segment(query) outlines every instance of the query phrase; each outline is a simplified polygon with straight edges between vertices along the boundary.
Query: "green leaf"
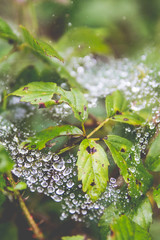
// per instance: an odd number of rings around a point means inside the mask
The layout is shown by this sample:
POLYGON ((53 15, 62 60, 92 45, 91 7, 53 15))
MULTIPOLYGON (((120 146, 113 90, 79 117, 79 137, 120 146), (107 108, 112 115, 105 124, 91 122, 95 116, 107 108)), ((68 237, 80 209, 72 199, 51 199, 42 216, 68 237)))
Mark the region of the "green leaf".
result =
POLYGON ((0 146, 0 173, 6 173, 6 172, 11 170, 13 168, 14 164, 11 158, 5 148, 1 145, 0 146))
POLYGON ((86 237, 80 235, 76 235, 74 236, 68 236, 62 237, 62 240, 85 240, 86 239, 87 240, 86 237))
POLYGON ((4 20, 0 18, 0 38, 6 39, 7 40, 18 41, 18 39, 16 35, 15 35, 10 27, 4 20))
POLYGON ((69 105, 70 105, 73 111, 76 118, 82 122, 86 121, 88 117, 88 108, 86 99, 85 99, 83 94, 77 89, 71 89, 71 91, 66 91, 59 87, 54 83, 50 82, 33 82, 26 85, 24 86, 10 94, 8 95, 14 95, 22 97, 20 101, 29 102, 33 104, 39 105, 39 108, 44 108, 52 105, 59 104, 65 102, 69 105), (54 95, 54 94, 61 95, 59 99, 55 100, 53 99, 54 95))
POLYGON ((154 189, 153 192, 153 197, 159 209, 160 207, 160 185, 156 188, 158 189, 154 189))
POLYGON ((118 90, 107 96, 105 102, 106 106, 107 116, 109 118, 111 118, 111 120, 125 123, 133 125, 141 125, 145 120, 140 116, 134 112, 129 111, 129 103, 125 98, 123 93, 118 90))
POLYGON ((116 208, 117 207, 113 204, 110 205, 110 206, 105 209, 103 215, 101 217, 98 225, 100 228, 101 235, 102 239, 106 239, 106 237, 110 230, 110 224, 112 224, 114 220, 114 219, 118 218, 120 213, 120 209, 116 208))
POLYGON ((90 196, 92 200, 97 200, 102 192, 104 191, 107 185, 108 177, 108 168, 109 162, 106 154, 102 147, 93 140, 91 139, 86 139, 81 142, 78 153, 78 159, 77 163, 78 169, 78 180, 82 180, 83 188, 82 188, 85 193, 86 191, 89 196, 90 196))
POLYGON ((38 107, 48 107, 48 106, 56 104, 56 101, 52 99, 54 94, 54 93, 58 93, 58 91, 59 87, 54 83, 50 82, 31 82, 33 83, 29 83, 29 84, 22 87, 10 94, 8 95, 14 95, 22 97, 21 100, 21 101, 26 102, 30 102, 31 104, 35 104, 40 106, 38 107))
POLYGON ((25 190, 27 188, 27 184, 24 182, 20 182, 13 188, 16 190, 25 190))
POLYGON ((145 164, 148 169, 152 171, 160 171, 160 133, 153 142, 154 143, 152 143, 146 158, 145 164))
POLYGON ((139 197, 147 191, 151 185, 152 181, 152 177, 145 168, 140 160, 140 157, 138 152, 137 151, 133 151, 132 148, 133 144, 128 140, 119 136, 111 135, 106 137, 108 138, 104 140, 110 151, 115 162, 120 169, 121 175, 122 175, 130 190, 130 196, 133 198, 137 198, 139 197), (138 159, 138 164, 135 159, 135 158, 138 159))
POLYGON ((61 92, 61 96, 60 101, 63 101, 70 105, 73 111, 75 116, 79 121, 84 122, 87 120, 88 116, 88 106, 86 99, 85 99, 83 94, 77 89, 74 88, 70 90, 72 91, 68 91, 62 90, 61 92))
POLYGON ((137 224, 135 223, 126 216, 124 215, 120 217, 119 218, 118 220, 117 218, 111 226, 111 230, 112 230, 111 236, 107 239, 110 240, 140 240, 144 239, 147 240, 151 240, 151 237, 149 233, 137 224))
POLYGON ((123 214, 127 215, 130 219, 143 228, 147 230, 149 229, 150 225, 152 222, 152 210, 151 205, 147 197, 138 199, 138 202, 133 201, 135 202, 128 201, 128 199, 124 199, 127 193, 126 191, 121 194, 117 200, 104 210, 104 212, 100 219, 99 224, 102 239, 106 239, 106 237, 110 230, 110 224, 112 224, 114 220, 119 218, 119 216, 123 214))
POLYGON ((47 43, 44 42, 40 40, 35 39, 24 26, 20 26, 22 30, 24 38, 26 42, 32 49, 33 50, 38 53, 45 56, 54 57, 58 59, 63 62, 63 59, 52 46, 47 43))
POLYGON ((127 111, 129 108, 129 103, 125 98, 123 92, 122 92, 118 90, 114 92, 110 95, 107 95, 106 98, 105 102, 106 104, 107 117, 109 117, 107 118, 111 117, 116 114, 116 112, 120 114, 121 113, 127 111))
POLYGON ((150 225, 152 222, 152 209, 149 199, 146 197, 145 199, 141 201, 139 205, 138 204, 137 208, 134 208, 133 211, 128 214, 128 217, 130 217, 130 219, 139 225, 143 228, 147 230, 149 230, 150 225))
POLYGON ((121 112, 119 115, 119 113, 114 115, 114 117, 111 117, 111 120, 119 122, 121 122, 133 125, 139 125, 143 124, 145 120, 143 119, 145 118, 143 118, 134 112, 121 112))
POLYGON ((57 45, 56 45, 59 50, 63 52, 69 48, 70 50, 70 54, 74 54, 75 57, 76 53, 79 56, 85 56, 90 53, 103 54, 107 54, 111 51, 110 50, 105 41, 106 35, 106 29, 99 29, 84 27, 78 27, 76 28, 72 28, 64 34, 60 40, 59 40, 57 45))
POLYGON ((29 138, 21 144, 22 147, 26 147, 30 149, 38 149, 40 150, 46 147, 46 143, 51 140, 57 137, 62 136, 69 136, 73 135, 74 137, 81 136, 83 135, 82 131, 78 128, 74 126, 69 125, 65 125, 63 126, 58 126, 50 127, 39 132, 35 134, 35 136, 29 138))

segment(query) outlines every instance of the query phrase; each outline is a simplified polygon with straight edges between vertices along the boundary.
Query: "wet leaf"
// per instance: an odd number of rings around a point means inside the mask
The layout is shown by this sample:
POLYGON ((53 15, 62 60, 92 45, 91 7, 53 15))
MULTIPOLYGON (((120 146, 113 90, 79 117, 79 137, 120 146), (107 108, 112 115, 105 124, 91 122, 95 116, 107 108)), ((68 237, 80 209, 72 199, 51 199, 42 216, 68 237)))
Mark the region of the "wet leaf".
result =
POLYGON ((78 128, 74 126, 69 125, 65 125, 63 126, 58 126, 50 127, 39 132, 35 134, 35 136, 29 138, 21 144, 22 147, 26 147, 30 149, 38 149, 40 150, 46 147, 46 143, 51 140, 57 137, 62 136, 70 136, 72 135, 76 137, 79 136, 83 135, 82 131, 78 128))
POLYGON ((140 240, 144 239, 147 240, 151 240, 151 237, 149 233, 140 226, 127 217, 128 216, 123 215, 114 221, 114 222, 111 226, 111 236, 107 238, 109 239, 107 240, 140 240))
POLYGON ((93 140, 91 139, 86 139, 81 142, 78 153, 78 159, 77 163, 78 171, 78 180, 82 180, 83 190, 85 192, 90 196, 92 200, 97 200, 101 194, 105 189, 107 185, 108 177, 108 170, 109 162, 106 154, 102 147, 93 140))
POLYGON ((52 46, 47 43, 40 40, 35 39, 24 26, 20 26, 22 30, 24 38, 26 42, 32 49, 33 50, 38 53, 42 55, 48 56, 50 57, 54 57, 58 59, 63 62, 63 59, 52 46))
POLYGON ((103 214, 100 219, 99 224, 102 239, 106 239, 108 232, 109 234, 110 228, 110 224, 112 224, 114 220, 119 218, 120 215, 124 214, 128 217, 134 222, 139 225, 143 228, 147 230, 149 229, 150 225, 152 222, 152 210, 151 205, 147 197, 139 199, 139 201, 137 202, 132 202, 125 198, 127 192, 125 190, 123 193, 121 189, 121 193, 116 201, 110 205, 105 209, 103 214))
POLYGON ((133 209, 133 211, 128 214, 128 217, 130 217, 130 219, 139 225, 143 228, 147 230, 149 230, 150 225, 152 222, 152 208, 149 200, 146 196, 145 200, 144 198, 137 207, 133 209))
POLYGON ((160 185, 155 189, 153 191, 153 197, 159 209, 160 207, 160 185))
POLYGON ((120 209, 119 209, 113 204, 110 205, 110 206, 105 209, 103 215, 101 217, 98 225, 100 228, 101 235, 102 239, 106 239, 108 232, 109 234, 110 228, 110 224, 112 224, 114 220, 114 219, 118 218, 120 213, 120 209))
POLYGON ((146 158, 145 164, 148 169, 152 171, 160 171, 160 133, 153 142, 154 143, 152 143, 146 158))
POLYGON ((11 170, 13 168, 14 164, 11 158, 5 148, 1 145, 0 146, 0 173, 6 173, 6 172, 11 170))
POLYGON ((104 140, 108 147, 110 151, 115 162, 120 169, 120 172, 123 177, 129 188, 129 193, 132 198, 135 199, 139 197, 143 194, 148 190, 152 183, 152 177, 145 168, 141 162, 139 152, 131 149, 133 145, 130 141, 124 138, 118 136, 112 135, 111 135, 104 139, 104 140), (137 160, 134 159, 136 158, 137 160))
POLYGON ((85 240, 86 239, 87 240, 86 237, 80 235, 76 235, 74 236, 68 236, 62 237, 62 240, 85 240))
POLYGON ((86 121, 88 117, 88 108, 86 99, 85 99, 83 94, 77 89, 71 89, 71 91, 66 91, 59 87, 54 83, 50 82, 33 82, 26 85, 24 86, 10 94, 8 95, 14 95, 19 96, 21 97, 21 101, 25 102, 29 102, 33 104, 39 105, 39 108, 44 108, 52 105, 59 104, 65 102, 69 105, 70 105, 73 111, 76 118, 82 122, 86 121), (60 95, 59 99, 54 100, 53 98, 54 94, 60 95))
POLYGON ((133 125, 141 125, 145 120, 140 116, 134 112, 130 111, 129 110, 129 103, 125 98, 123 93, 118 90, 107 96, 105 101, 106 105, 107 117, 110 118, 111 118, 111 120, 125 123, 133 125))
POLYGON ((11 40, 14 41, 18 41, 18 38, 17 37, 12 30, 8 24, 1 18, 0 19, 0 38, 1 38, 11 41, 11 40))

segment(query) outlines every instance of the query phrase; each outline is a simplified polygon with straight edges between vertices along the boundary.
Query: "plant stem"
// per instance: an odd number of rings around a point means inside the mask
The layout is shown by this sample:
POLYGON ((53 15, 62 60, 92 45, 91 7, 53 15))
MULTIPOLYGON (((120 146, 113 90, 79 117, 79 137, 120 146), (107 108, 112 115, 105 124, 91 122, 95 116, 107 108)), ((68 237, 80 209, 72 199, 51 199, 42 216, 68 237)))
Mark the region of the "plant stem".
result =
POLYGON ((83 136, 86 136, 86 132, 85 127, 83 122, 82 124, 83 136))
MULTIPOLYGON (((24 201, 21 196, 18 190, 14 191, 14 196, 19 202, 21 208, 28 222, 31 227, 36 239, 43 240, 44 240, 44 238, 43 234, 34 220, 28 209, 25 204, 24 201)), ((12 187, 14 188, 16 185, 12 176, 11 172, 8 172, 7 175, 8 176, 8 180, 9 180, 12 187)))
POLYGON ((104 120, 100 125, 97 125, 99 126, 95 128, 91 133, 87 135, 87 138, 89 138, 96 132, 106 124, 110 119, 108 117, 106 120, 105 118, 105 122, 104 120))
POLYGON ((55 154, 59 155, 67 151, 68 151, 77 146, 77 144, 75 144, 73 145, 62 149, 58 152, 55 154))
POLYGON ((7 97, 7 91, 5 89, 3 92, 3 100, 2 109, 5 110, 6 110, 7 106, 7 100, 6 95, 7 97))

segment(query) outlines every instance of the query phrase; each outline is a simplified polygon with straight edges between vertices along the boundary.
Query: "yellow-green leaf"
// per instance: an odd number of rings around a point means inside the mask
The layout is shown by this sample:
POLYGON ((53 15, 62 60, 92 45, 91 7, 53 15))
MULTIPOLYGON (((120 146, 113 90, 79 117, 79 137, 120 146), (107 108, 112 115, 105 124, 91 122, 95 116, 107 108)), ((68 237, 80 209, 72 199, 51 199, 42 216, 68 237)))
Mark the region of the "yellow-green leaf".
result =
POLYGON ((78 159, 77 163, 78 169, 78 180, 82 180, 83 190, 85 192, 90 196, 92 200, 97 200, 101 194, 105 189, 107 185, 108 177, 108 168, 109 162, 106 154, 103 148, 93 140, 91 139, 86 139, 81 142, 78 153, 78 159))

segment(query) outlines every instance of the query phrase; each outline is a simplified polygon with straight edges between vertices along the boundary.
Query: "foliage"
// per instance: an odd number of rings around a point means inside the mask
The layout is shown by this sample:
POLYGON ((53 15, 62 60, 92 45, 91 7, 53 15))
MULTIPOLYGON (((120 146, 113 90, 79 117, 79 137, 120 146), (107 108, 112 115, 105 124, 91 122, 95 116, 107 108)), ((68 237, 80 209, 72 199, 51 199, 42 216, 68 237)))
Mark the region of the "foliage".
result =
MULTIPOLYGON (((103 23, 103 28, 100 28, 100 22, 104 22, 103 17, 93 18, 92 14, 96 11, 98 6, 95 0, 91 10, 90 8, 91 1, 88 1, 86 10, 83 3, 76 3, 81 6, 80 12, 77 16, 71 13, 72 19, 79 19, 79 15, 83 16, 85 11, 89 14, 88 27, 81 27, 67 30, 57 43, 51 44, 46 41, 33 37, 29 30, 24 26, 20 25, 22 35, 15 34, 11 27, 2 19, 0 19, 0 38, 8 42, 14 47, 1 59, 3 67, 4 61, 8 58, 18 59, 18 56, 28 58, 27 62, 22 66, 18 66, 16 73, 16 88, 11 86, 12 92, 7 95, 12 99, 6 97, 6 92, 3 93, 3 101, 2 112, 7 106, 7 101, 11 101, 14 96, 21 97, 21 102, 25 102, 27 107, 31 104, 35 106, 37 111, 41 111, 46 108, 51 109, 54 105, 67 104, 73 111, 72 123, 60 125, 56 125, 43 129, 30 136, 20 144, 21 152, 25 149, 32 150, 42 150, 46 151, 56 143, 50 142, 55 139, 58 144, 62 136, 66 136, 65 140, 64 148, 56 150, 54 154, 59 155, 64 154, 74 148, 74 152, 77 152, 78 159, 76 163, 78 174, 77 180, 82 182, 82 190, 88 195, 92 202, 99 200, 102 194, 109 185, 109 179, 111 175, 109 166, 114 165, 118 172, 118 177, 120 176, 123 180, 120 187, 126 197, 120 198, 114 203, 111 203, 104 211, 100 220, 99 225, 102 239, 114 239, 119 240, 124 239, 128 240, 133 239, 151 239, 148 232, 152 219, 152 208, 147 193, 153 185, 153 177, 150 172, 159 171, 160 167, 159 161, 160 155, 159 148, 160 136, 157 132, 153 133, 153 138, 150 142, 148 150, 142 153, 139 148, 135 147, 135 143, 136 139, 131 140, 126 137, 113 133, 114 126, 120 126, 122 132, 124 126, 130 126, 135 133, 137 128, 148 129, 148 123, 141 113, 132 110, 130 102, 126 98, 124 92, 118 90, 106 96, 102 100, 107 113, 104 120, 100 122, 96 121, 97 126, 91 130, 86 127, 91 118, 87 101, 84 94, 86 91, 67 70, 66 66, 61 64, 65 61, 58 52, 67 52, 69 48, 73 48, 68 57, 77 55, 82 56, 91 53, 97 55, 104 55, 111 52, 110 47, 105 43, 110 34, 105 30, 107 24, 103 23), (96 28, 91 28, 96 19, 96 28), (36 60, 31 66, 30 59, 36 60), (52 75, 56 76, 56 81, 52 75), (63 85, 64 82, 68 84, 63 85)), ((13 185, 6 177, 15 165, 4 147, 0 144, 0 205, 5 201, 5 196, 9 197, 13 196, 20 199, 20 191, 27 189, 27 183, 20 181, 13 185)), ((153 197, 159 208, 160 206, 160 187, 153 189, 153 197)), ((86 236, 79 235, 68 237, 62 237, 63 240, 79 240, 86 239, 86 236)), ((131 3, 127 6, 136 14, 137 12, 135 3, 131 3)), ((109 23, 109 17, 105 14, 105 21, 109 23)), ((13 228, 13 234, 16 238, 17 231, 13 228)), ((103 1, 102 8, 108 4, 103 1)), ((116 21, 114 16, 109 16, 116 21)), ((2 224, 0 228, 6 228, 2 224)), ((21 206, 24 204, 19 200, 21 206)), ((145 29, 142 35, 145 36, 145 29)), ((75 2, 73 8, 77 6, 75 2)), ((85 20, 82 18, 80 22, 85 20)))

